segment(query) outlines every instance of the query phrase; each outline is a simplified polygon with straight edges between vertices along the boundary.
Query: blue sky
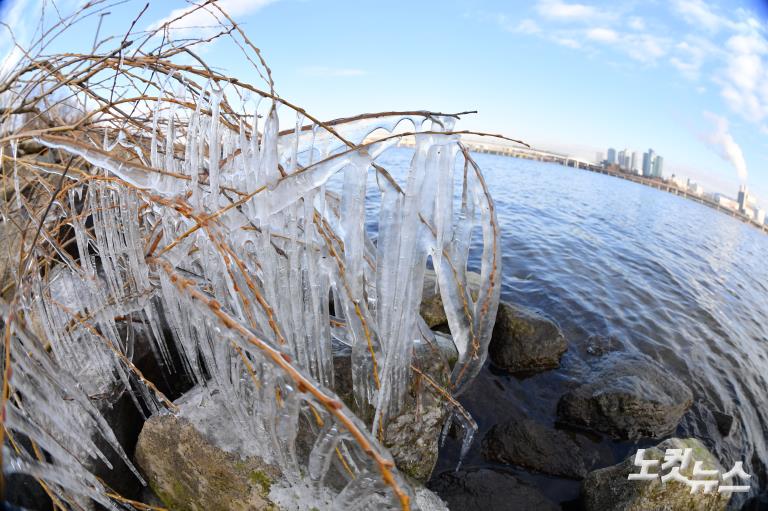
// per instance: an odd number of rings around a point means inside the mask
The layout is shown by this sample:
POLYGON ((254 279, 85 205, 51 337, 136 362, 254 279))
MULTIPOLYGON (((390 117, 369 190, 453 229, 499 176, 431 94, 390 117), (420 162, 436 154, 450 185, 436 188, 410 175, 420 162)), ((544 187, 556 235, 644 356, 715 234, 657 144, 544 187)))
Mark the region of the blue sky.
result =
MULTIPOLYGON (((768 11, 762 2, 747 0, 618 0, 607 2, 576 0, 487 1, 479 0, 409 1, 219 0, 262 50, 274 73, 278 93, 326 119, 368 111, 412 109, 447 111, 479 110, 479 114, 468 117, 458 126, 516 136, 540 147, 567 151, 590 159, 609 146, 644 151, 651 147, 665 157, 665 175, 675 174, 700 180, 708 188, 734 195, 741 179, 768 206, 768 11)), ((237 54, 213 43, 203 51, 214 65, 257 82, 237 54)), ((110 9, 102 31, 124 31, 146 2, 133 0, 110 9)), ((172 10, 187 7, 185 2, 153 1, 139 24, 144 28, 166 18, 172 10)), ((19 32, 30 25, 24 17, 36 2, 29 2, 16 18, 11 0, 0 1, 6 7, 3 15, 19 32)), ((90 46, 92 30, 83 29, 58 43, 63 46, 90 46)), ((77 2, 61 0, 60 7, 77 2)))

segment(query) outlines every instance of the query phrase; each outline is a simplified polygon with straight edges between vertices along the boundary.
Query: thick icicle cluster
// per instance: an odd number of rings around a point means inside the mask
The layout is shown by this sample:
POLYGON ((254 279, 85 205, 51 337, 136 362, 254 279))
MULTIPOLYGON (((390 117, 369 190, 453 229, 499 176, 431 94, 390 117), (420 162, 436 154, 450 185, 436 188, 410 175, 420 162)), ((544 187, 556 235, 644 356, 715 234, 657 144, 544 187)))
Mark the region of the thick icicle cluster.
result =
POLYGON ((183 45, 151 55, 123 50, 96 55, 47 56, 45 66, 23 61, 3 85, 0 143, 5 193, 3 217, 12 287, 2 302, 6 360, 4 471, 28 473, 40 479, 54 498, 76 507, 91 498, 109 509, 131 508, 89 472, 93 460, 106 458, 93 439, 99 436, 131 467, 111 429, 89 397, 126 389, 142 413, 173 413, 176 407, 135 367, 136 351, 148 349, 171 379, 183 373, 208 392, 222 397, 229 415, 243 428, 241 441, 278 468, 307 507, 345 509, 417 507, 410 485, 399 475, 378 437, 383 426, 400 411, 410 378, 413 342, 435 339, 418 313, 425 272, 431 261, 459 356, 447 394, 459 394, 483 364, 495 317, 500 289, 498 231, 492 203, 479 169, 452 131, 456 116, 416 112, 369 115, 323 123, 276 96, 199 66, 182 65, 173 60, 183 45), (334 395, 333 352, 340 345, 351 350, 355 403, 374 410, 372 425, 365 424, 334 395), (416 144, 405 181, 399 182, 377 161, 409 131, 416 144), (466 277, 470 243, 481 246, 481 289, 471 294, 466 277), (295 447, 301 420, 310 427, 314 445, 306 457, 295 447), (366 213, 372 192, 380 198, 374 239, 366 229, 366 213), (281 133, 277 108, 295 112, 295 127, 281 133), (326 475, 333 470, 345 478, 344 485, 329 486, 326 475), (32 450, 18 442, 22 435, 35 444, 32 450))

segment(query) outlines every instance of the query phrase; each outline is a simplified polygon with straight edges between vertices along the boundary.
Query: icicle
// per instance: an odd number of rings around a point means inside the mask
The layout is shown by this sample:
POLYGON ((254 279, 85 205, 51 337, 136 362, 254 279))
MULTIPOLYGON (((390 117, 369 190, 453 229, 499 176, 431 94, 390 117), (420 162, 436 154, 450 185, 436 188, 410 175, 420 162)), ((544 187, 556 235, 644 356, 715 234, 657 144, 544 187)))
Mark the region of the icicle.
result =
MULTIPOLYGON (((179 66, 157 78, 155 67, 138 68, 122 52, 118 75, 129 69, 154 84, 152 95, 142 92, 131 119, 99 115, 76 136, 60 131, 37 132, 35 140, 49 149, 50 158, 79 157, 60 200, 55 203, 45 226, 70 226, 74 256, 61 246, 61 232, 43 229, 26 274, 22 275, 14 326, 12 391, 22 399, 9 404, 6 428, 36 440, 56 461, 48 465, 15 455, 11 469, 38 475, 85 500, 103 501, 105 490, 85 469, 89 461, 107 458, 94 439, 100 436, 135 471, 112 431, 87 395, 107 388, 126 392, 141 411, 171 408, 134 370, 132 358, 145 341, 167 377, 178 373, 197 384, 200 407, 212 406, 233 425, 232 444, 277 466, 283 475, 274 493, 307 509, 398 509, 405 495, 417 506, 410 484, 401 478, 380 442, 391 420, 408 402, 412 382, 411 359, 415 344, 425 335, 419 309, 428 258, 432 259, 451 331, 459 353, 449 390, 460 393, 484 363, 500 289, 499 231, 491 200, 481 174, 452 131, 454 118, 423 115, 364 117, 303 126, 310 115, 299 110, 292 128, 281 135, 277 107, 289 108, 279 96, 267 95, 266 116, 260 126, 258 112, 262 94, 254 104, 239 83, 197 85, 198 73, 179 66), (383 167, 380 158, 399 142, 395 131, 414 126, 416 145, 404 182, 398 184, 383 167), (350 355, 353 399, 362 422, 337 396, 333 349, 350 355), (480 288, 470 290, 467 273, 472 232, 481 227, 480 288), (464 156, 464 178, 459 191, 455 167, 459 150, 464 156), (35 326, 37 335, 26 331, 24 320, 35 326), (375 240, 366 229, 376 220, 375 240), (371 140, 381 132, 387 139, 371 140)), ((463 428, 462 460, 477 428, 467 413, 453 412, 442 430, 441 443, 452 424, 463 428)), ((16 165, 16 142, 11 144, 15 196, 20 202, 26 165, 16 165)), ((39 169, 52 166, 40 156, 39 169)))

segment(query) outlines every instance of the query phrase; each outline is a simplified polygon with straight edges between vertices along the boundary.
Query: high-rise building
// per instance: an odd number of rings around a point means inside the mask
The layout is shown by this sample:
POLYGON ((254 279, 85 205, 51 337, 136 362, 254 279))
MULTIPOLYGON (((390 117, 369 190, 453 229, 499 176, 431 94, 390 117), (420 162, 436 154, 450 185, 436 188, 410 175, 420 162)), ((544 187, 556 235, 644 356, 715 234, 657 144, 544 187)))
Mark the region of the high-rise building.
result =
POLYGON ((631 156, 630 169, 635 173, 639 174, 641 170, 640 167, 642 162, 639 154, 637 151, 633 151, 631 156))
POLYGON ((642 175, 645 177, 651 177, 653 174, 653 166, 655 159, 655 153, 652 148, 647 152, 643 154, 643 158, 642 175))
POLYGON ((704 192, 704 191, 703 187, 699 184, 694 182, 689 179, 687 181, 687 187, 689 192, 697 196, 702 196, 704 192))
POLYGON ((754 219, 758 224, 762 226, 765 222, 766 216, 766 209, 756 208, 754 211, 754 219))
POLYGON ((738 192, 737 200, 738 204, 738 208, 741 213, 746 213, 746 209, 749 199, 749 194, 746 185, 741 185, 738 192))
POLYGON ((609 148, 607 152, 607 163, 608 165, 612 165, 617 163, 616 158, 616 150, 613 148, 609 148))
POLYGON ((620 168, 625 169, 629 166, 627 166, 628 153, 626 149, 622 150, 618 153, 617 162, 620 168))
POLYGON ((663 167, 663 156, 657 155, 653 162, 653 171, 652 173, 653 177, 660 178, 662 177, 663 167))
POLYGON ((601 165, 603 164, 605 160, 604 155, 602 152, 597 152, 596 155, 596 164, 601 165))

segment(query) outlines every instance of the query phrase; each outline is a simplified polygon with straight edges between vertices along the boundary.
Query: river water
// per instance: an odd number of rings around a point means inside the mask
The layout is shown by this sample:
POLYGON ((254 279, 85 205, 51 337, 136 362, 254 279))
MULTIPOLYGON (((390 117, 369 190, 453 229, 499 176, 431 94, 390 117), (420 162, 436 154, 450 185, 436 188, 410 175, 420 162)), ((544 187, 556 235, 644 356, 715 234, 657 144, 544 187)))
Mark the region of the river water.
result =
MULTIPOLYGON (((480 454, 480 440, 492 425, 507 418, 524 415, 554 425, 557 400, 566 391, 584 381, 594 358, 586 354, 585 343, 592 334, 609 337, 624 350, 641 352, 653 358, 690 386, 694 393, 694 405, 684 417, 675 435, 699 437, 727 469, 740 459, 757 487, 765 490, 768 455, 768 237, 752 227, 698 203, 625 180, 558 165, 478 153, 475 158, 481 166, 495 202, 502 238, 503 270, 502 299, 537 309, 558 322, 570 343, 559 369, 520 379, 487 366, 461 400, 481 427, 463 467, 495 467, 535 484, 551 498, 567 504, 578 496, 579 483, 486 462, 480 454), (735 416, 731 434, 723 439, 712 422, 711 409, 735 416)), ((615 464, 640 447, 659 441, 617 442, 602 440, 600 466, 615 464)), ((404 174, 411 153, 398 148, 381 161, 396 174, 404 174)), ((458 443, 449 439, 443 450, 435 473, 455 468, 458 443)))

